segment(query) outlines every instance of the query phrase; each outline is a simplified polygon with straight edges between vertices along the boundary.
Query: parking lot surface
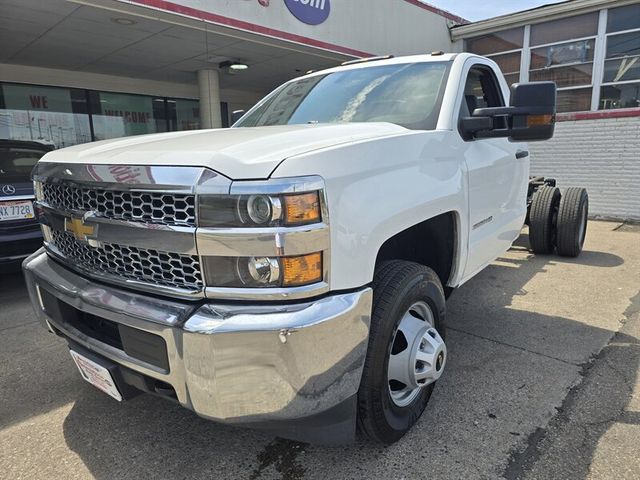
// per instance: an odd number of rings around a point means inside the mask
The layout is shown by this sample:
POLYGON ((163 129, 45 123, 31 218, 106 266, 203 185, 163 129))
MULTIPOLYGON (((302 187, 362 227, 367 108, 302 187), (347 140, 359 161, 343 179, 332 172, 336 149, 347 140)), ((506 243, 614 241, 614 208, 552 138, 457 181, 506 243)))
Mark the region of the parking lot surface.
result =
POLYGON ((265 433, 233 428, 206 421, 167 401, 147 395, 119 404, 81 379, 62 340, 47 332, 34 318, 20 273, 0 276, 0 478, 14 479, 27 478, 103 479, 124 478, 308 479, 379 478, 392 479, 443 478, 639 478, 640 394, 638 371, 640 360, 640 227, 608 222, 590 222, 584 253, 577 259, 531 255, 525 233, 509 252, 453 294, 448 304, 448 367, 418 425, 396 445, 385 447, 362 441, 348 447, 319 447, 278 439, 265 433))

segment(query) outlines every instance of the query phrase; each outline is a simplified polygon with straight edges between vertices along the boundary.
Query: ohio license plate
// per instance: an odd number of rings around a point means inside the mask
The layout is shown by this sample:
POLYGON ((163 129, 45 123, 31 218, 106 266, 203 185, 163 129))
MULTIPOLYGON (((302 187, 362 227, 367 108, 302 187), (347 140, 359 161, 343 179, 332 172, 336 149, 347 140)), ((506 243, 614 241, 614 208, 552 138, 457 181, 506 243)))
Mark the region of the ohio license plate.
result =
POLYGON ((109 370, 72 350, 69 351, 82 376, 85 380, 112 397, 118 401, 122 401, 122 397, 117 387, 109 370))
POLYGON ((25 219, 29 219, 34 218, 34 211, 32 202, 27 200, 28 201, 16 201, 0 202, 0 221, 5 221, 25 219))

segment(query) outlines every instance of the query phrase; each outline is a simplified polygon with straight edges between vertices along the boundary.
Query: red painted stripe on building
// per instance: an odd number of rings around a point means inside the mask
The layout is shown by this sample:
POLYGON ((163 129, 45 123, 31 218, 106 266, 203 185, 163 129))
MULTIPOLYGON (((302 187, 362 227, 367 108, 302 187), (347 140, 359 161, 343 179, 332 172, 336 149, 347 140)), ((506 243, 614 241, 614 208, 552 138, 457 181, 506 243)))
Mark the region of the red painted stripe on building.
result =
POLYGON ((609 110, 577 112, 561 113, 557 115, 557 121, 561 122, 564 121, 573 121, 586 120, 605 119, 618 118, 635 117, 640 116, 640 108, 631 108, 629 109, 609 110))
POLYGON ((447 11, 426 3, 424 3, 419 0, 403 0, 406 2, 414 5, 424 9, 460 24, 466 24, 470 23, 468 20, 453 14, 447 11))
POLYGON ((353 49, 290 33, 235 19, 193 8, 184 6, 165 0, 125 0, 129 3, 149 7, 190 17, 229 27, 235 28, 246 31, 265 35, 309 46, 357 57, 369 57, 374 56, 374 54, 353 49))

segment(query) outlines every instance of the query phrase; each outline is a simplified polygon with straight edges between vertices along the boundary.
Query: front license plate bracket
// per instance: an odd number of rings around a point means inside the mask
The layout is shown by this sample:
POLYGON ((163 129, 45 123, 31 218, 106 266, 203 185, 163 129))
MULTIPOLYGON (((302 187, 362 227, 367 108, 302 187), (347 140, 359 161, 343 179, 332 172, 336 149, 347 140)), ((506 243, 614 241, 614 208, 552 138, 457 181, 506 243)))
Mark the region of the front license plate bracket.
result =
POLYGON ((93 385, 100 390, 118 401, 128 400, 142 393, 140 390, 130 385, 124 381, 120 366, 109 360, 99 356, 75 343, 69 342, 70 353, 84 380, 93 385), (108 374, 106 379, 101 377, 108 374), (113 385, 109 385, 109 378, 113 385), (97 378, 91 377, 97 374, 97 378), (90 369, 94 369, 93 373, 90 369))

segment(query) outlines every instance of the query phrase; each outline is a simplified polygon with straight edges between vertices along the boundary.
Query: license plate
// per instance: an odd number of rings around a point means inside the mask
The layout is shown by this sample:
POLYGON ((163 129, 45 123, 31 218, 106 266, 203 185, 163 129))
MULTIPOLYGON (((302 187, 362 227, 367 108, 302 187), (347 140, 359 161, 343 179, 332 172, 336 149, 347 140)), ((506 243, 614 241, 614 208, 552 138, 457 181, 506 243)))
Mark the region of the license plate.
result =
POLYGON ((109 370, 72 350, 69 351, 82 376, 85 380, 112 397, 118 401, 122 401, 122 397, 117 387, 109 370))
POLYGON ((0 202, 0 221, 5 221, 25 219, 30 219, 34 218, 34 211, 32 201, 9 201, 7 202, 0 202))

